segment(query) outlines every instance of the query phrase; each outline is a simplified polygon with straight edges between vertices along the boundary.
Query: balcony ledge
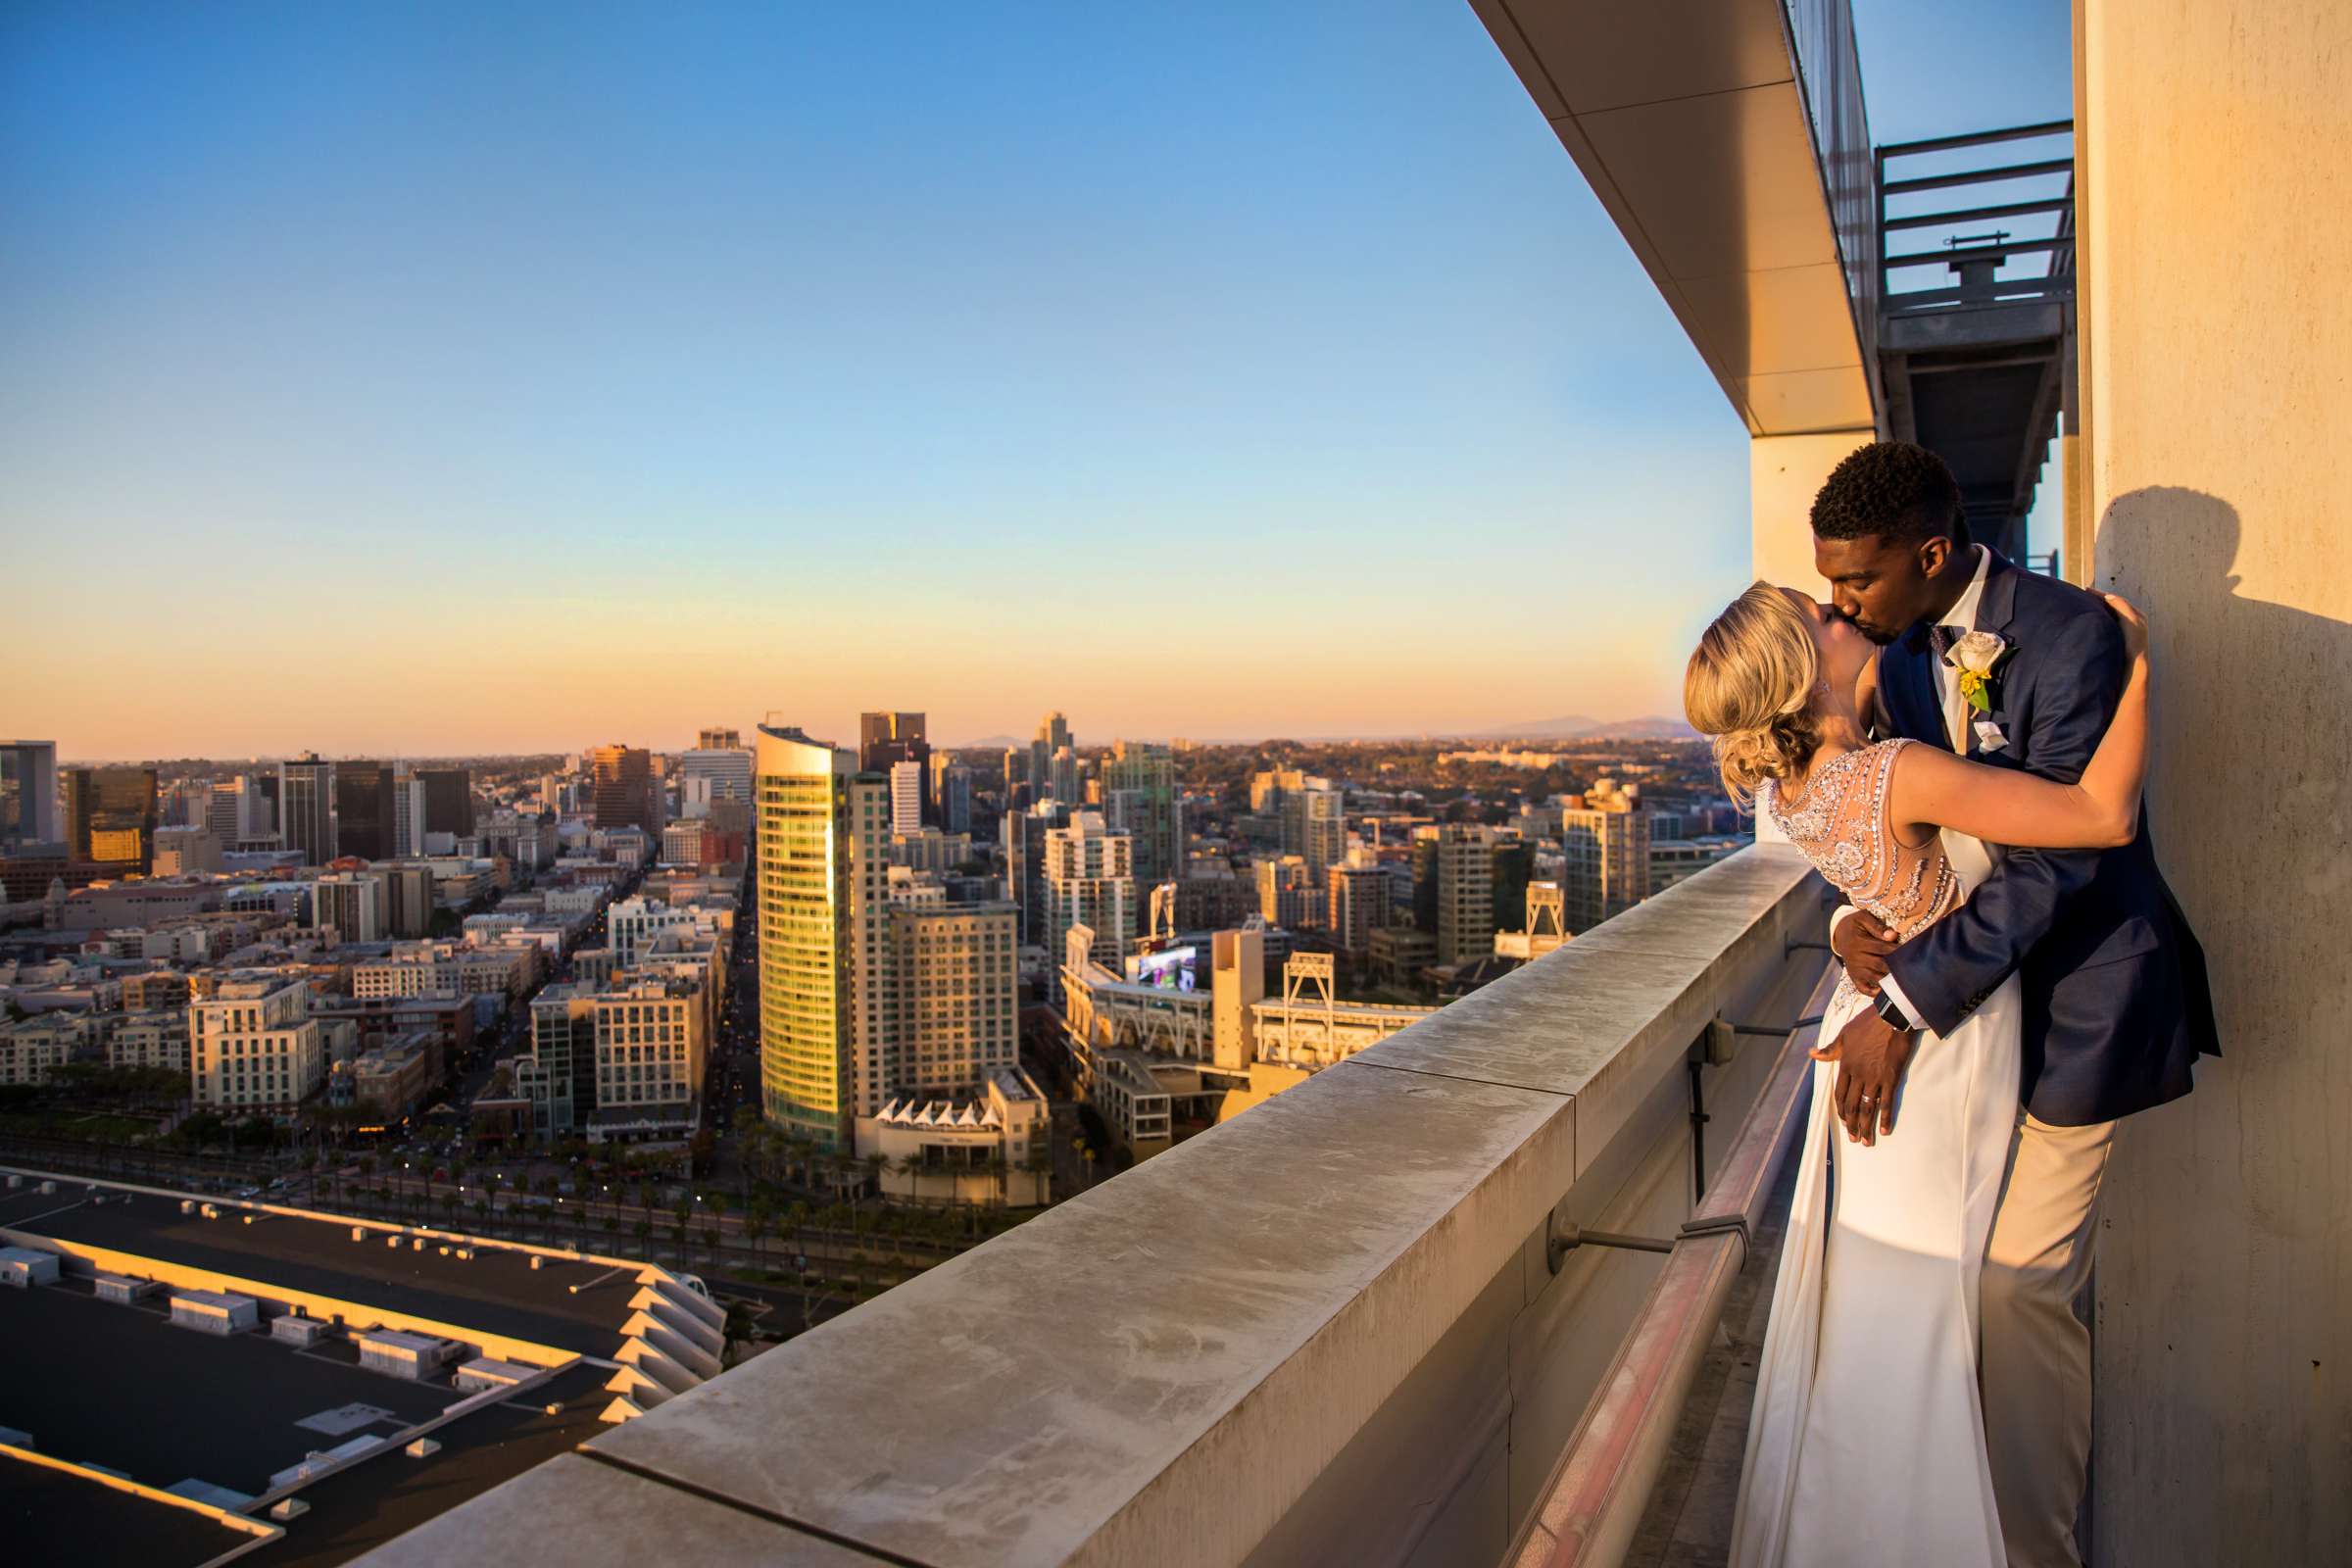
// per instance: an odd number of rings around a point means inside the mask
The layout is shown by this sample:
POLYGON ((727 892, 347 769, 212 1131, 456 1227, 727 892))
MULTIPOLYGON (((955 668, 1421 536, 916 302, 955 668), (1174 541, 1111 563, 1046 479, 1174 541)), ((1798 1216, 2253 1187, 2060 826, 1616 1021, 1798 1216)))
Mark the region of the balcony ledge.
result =
POLYGON ((1685 1060, 1690 1042, 1759 965, 1782 968, 1789 939, 1817 935, 1822 905, 1795 851, 1768 844, 1746 850, 1449 1007, 1201 1136, 376 1550, 371 1565, 441 1564, 529 1548, 583 1568, 644 1561, 643 1531, 602 1527, 623 1495, 669 1520, 660 1539, 759 1540, 741 1554, 793 1562, 887 1561, 932 1565, 1153 1561, 1243 1562, 1507 1270, 1513 1307, 1550 1286, 1541 1243, 1549 1212, 1685 1060))

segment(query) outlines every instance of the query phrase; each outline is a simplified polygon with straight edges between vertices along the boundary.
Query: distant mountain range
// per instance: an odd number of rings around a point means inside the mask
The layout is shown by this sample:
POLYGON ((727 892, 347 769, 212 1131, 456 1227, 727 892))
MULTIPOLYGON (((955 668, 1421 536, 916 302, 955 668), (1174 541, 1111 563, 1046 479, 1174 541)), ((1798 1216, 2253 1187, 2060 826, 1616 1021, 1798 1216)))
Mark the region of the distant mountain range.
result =
MULTIPOLYGON (((1681 719, 1653 716, 1605 721, 1579 715, 1568 716, 1474 731, 1432 730, 1418 733, 1287 736, 1290 741, 1307 744, 1431 740, 1518 741, 1613 740, 1686 740, 1695 738, 1696 732, 1681 719)), ((943 745, 946 750, 964 751, 998 750, 1030 744, 1012 737, 1000 735, 943 745)), ((1206 739, 1208 745, 1247 745, 1254 742, 1243 738, 1206 739)))
POLYGON ((1682 719, 1654 716, 1602 722, 1579 714, 1479 731, 1473 738, 1483 739, 1627 740, 1676 740, 1695 738, 1696 732, 1682 719))

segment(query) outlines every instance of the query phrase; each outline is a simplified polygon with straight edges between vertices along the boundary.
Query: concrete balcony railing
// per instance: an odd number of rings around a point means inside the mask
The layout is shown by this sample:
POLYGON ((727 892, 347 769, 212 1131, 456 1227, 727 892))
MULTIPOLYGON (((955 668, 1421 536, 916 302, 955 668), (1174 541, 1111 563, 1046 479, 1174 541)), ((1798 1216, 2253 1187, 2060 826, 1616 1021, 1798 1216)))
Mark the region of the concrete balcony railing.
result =
POLYGON ((1673 1235, 1700 1186, 1692 1131, 1716 1124, 1716 1158, 1783 1054, 1766 1033, 1719 1065, 1704 1060, 1712 1019, 1786 1032, 1823 972, 1824 891, 1794 850, 1753 847, 1258 1107, 377 1549, 369 1563, 436 1565, 527 1555, 587 1568, 683 1556, 816 1564, 1500 1563, 1530 1528, 1572 1433, 1660 1271, 1655 1255, 1582 1247, 1550 1268, 1549 1226, 1673 1235))

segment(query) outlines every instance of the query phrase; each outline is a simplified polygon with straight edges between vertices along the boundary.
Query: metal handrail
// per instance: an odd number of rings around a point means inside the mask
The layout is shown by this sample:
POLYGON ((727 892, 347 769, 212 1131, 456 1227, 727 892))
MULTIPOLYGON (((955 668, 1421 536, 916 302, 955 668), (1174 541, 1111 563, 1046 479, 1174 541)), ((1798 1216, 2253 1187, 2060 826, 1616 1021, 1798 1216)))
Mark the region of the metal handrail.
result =
POLYGON ((1829 964, 1803 1009, 1807 1019, 1790 1032, 1718 1174, 1678 1236, 1645 1300, 1579 1421, 1512 1557, 1513 1568, 1595 1568, 1623 1560, 1656 1485, 1675 1429, 1781 1172, 1799 1144, 1811 1098, 1810 1051, 1840 969, 1829 964))
POLYGON ((1886 145, 1876 150, 1881 297, 1883 310, 1893 313, 2070 297, 2074 290, 2073 155, 1890 179, 1888 166, 1907 159, 2027 139, 2072 134, 2073 121, 2059 121, 2003 129, 1886 145), (2030 199, 1986 202, 1927 212, 1888 214, 1889 199, 1934 190, 1956 190, 2064 174, 2068 178, 2063 194, 2030 199), (1950 230, 1990 220, 2055 215, 2054 236, 2010 239, 2005 233, 1984 243, 1948 245, 1938 250, 1894 252, 1889 242, 1896 231, 1950 230), (1946 286, 1896 292, 1889 285, 1894 271, 1940 265, 1952 268, 1959 280, 1946 286), (1991 270, 2015 257, 2039 254, 2050 257, 2047 270, 2040 276, 1995 280, 1991 270))

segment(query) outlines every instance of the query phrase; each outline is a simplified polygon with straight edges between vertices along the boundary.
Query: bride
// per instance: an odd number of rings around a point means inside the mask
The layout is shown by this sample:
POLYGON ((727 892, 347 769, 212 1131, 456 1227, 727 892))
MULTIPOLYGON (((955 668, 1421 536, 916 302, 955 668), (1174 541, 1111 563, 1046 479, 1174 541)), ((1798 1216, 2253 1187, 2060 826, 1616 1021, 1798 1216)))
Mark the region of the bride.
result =
MULTIPOLYGON (((1894 1560, 1999 1568, 2005 1558, 1985 1452, 1978 1380, 1978 1280, 2018 1118, 2022 1005, 2013 974, 1949 1036, 1923 1035, 1892 1102, 1837 1109, 1835 1048, 1815 1051, 1813 1097, 1759 1372, 1730 1554, 1733 1568, 1806 1568, 1894 1560)), ((1939 828, 2011 847, 2108 848, 2132 840, 2146 752, 2146 625, 2128 603, 2106 595, 2123 627, 2130 675, 2114 718, 2078 784, 2066 785, 1904 739, 1868 743, 1862 716, 1875 705, 1873 644, 1831 609, 1795 592, 1757 582, 1706 630, 1686 673, 1686 713, 1712 738, 1726 789, 1774 820, 1844 897, 1907 940, 1963 904, 1971 887, 1938 839, 1939 828)), ((1829 1043, 1871 1001, 1841 977, 1817 1037, 1829 1043)))

